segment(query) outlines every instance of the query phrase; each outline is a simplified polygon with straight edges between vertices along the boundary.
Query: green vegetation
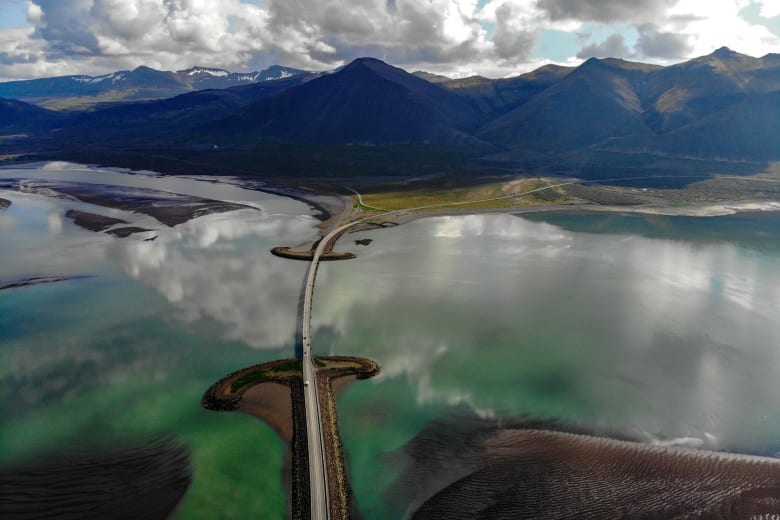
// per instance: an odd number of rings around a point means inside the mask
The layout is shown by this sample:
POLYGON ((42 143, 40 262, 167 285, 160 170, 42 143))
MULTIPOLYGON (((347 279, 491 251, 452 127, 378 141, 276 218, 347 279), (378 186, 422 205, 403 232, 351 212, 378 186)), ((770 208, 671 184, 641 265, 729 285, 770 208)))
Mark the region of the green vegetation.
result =
POLYGON ((271 366, 267 366, 259 367, 254 371, 247 373, 233 381, 230 387, 230 392, 235 393, 246 387, 257 383, 274 380, 274 376, 278 377, 280 376, 284 377, 292 373, 300 373, 301 369, 301 360, 289 360, 280 362, 271 366))
POLYGON ((133 98, 135 91, 127 91, 113 90, 100 93, 94 96, 79 96, 47 98, 37 103, 41 107, 56 111, 79 110, 87 110, 92 109, 102 104, 111 104, 130 101, 141 101, 145 98, 133 98))
POLYGON ((301 361, 297 359, 281 363, 277 365, 272 366, 269 370, 273 372, 301 372, 301 361))
MULTIPOLYGON (((536 179, 521 178, 509 180, 484 179, 482 184, 475 184, 473 180, 465 185, 457 181, 448 181, 435 184, 407 186, 389 185, 374 188, 371 193, 363 194, 364 200, 367 204, 393 210, 433 206, 432 210, 440 209, 437 206, 452 205, 453 210, 462 206, 468 209, 504 209, 535 204, 560 204, 572 201, 558 187, 526 195, 519 194, 544 187, 561 181, 540 178, 536 179), (506 198, 514 195, 519 195, 513 198, 506 198), (470 200, 475 202, 467 204, 470 200)), ((367 208, 363 205, 363 210, 374 211, 367 208)))
POLYGON ((353 209, 359 209, 365 211, 375 211, 374 208, 367 206, 359 201, 355 196, 355 199, 353 203, 353 209))
POLYGON ((325 367, 326 365, 324 362, 317 357, 313 357, 312 359, 315 366, 320 367, 325 367))
POLYGON ((257 371, 248 373, 234 381, 231 385, 231 392, 234 393, 239 390, 249 385, 269 380, 266 374, 263 370, 257 370, 257 371))

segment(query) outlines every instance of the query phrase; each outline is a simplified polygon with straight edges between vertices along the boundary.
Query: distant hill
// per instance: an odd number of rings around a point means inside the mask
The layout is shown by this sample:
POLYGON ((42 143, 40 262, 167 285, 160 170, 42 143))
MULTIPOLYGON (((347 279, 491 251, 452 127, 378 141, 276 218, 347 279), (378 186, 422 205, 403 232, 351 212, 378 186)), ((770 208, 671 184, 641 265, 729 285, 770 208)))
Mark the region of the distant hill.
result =
POLYGON ((262 71, 246 73, 233 73, 220 69, 204 67, 196 67, 175 72, 157 70, 143 66, 130 71, 120 71, 100 76, 91 76, 77 75, 0 83, 0 97, 22 100, 55 109, 88 107, 96 104, 129 100, 169 98, 182 93, 208 89, 221 89, 258 82, 283 79, 303 73, 301 70, 275 65, 262 71))
POLYGON ((5 134, 28 133, 39 133, 47 131, 67 123, 66 117, 61 114, 26 103, 16 100, 6 99, 0 98, 0 133, 5 134))
POLYGON ((552 65, 547 65, 529 73, 514 77, 499 79, 490 79, 479 76, 473 76, 461 79, 450 79, 440 82, 441 86, 465 96, 473 99, 489 119, 497 117, 523 104, 535 96, 561 80, 575 68, 552 65))
POLYGON ((476 134, 485 140, 503 145, 510 151, 503 154, 503 159, 576 152, 581 162, 585 150, 592 152, 652 153, 689 158, 763 161, 780 158, 780 148, 774 138, 780 128, 780 112, 776 103, 780 92, 780 56, 771 54, 758 59, 722 48, 709 55, 668 67, 660 67, 614 59, 590 59, 575 70, 516 109, 497 117, 476 134))
POLYGON ((304 83, 318 76, 314 73, 303 73, 279 79, 270 80, 224 89, 202 90, 179 95, 168 99, 128 102, 83 113, 70 127, 63 130, 64 135, 92 135, 99 140, 124 135, 145 135, 161 132, 168 134, 180 134, 192 131, 206 122, 224 118, 226 114, 235 114, 245 107, 262 99, 275 96, 294 86, 304 83))
POLYGON ((450 81, 452 79, 444 75, 440 75, 424 71, 414 71, 412 74, 431 83, 437 84, 438 83, 444 83, 450 81))
POLYGON ((643 106, 634 86, 646 74, 657 69, 651 66, 641 67, 633 63, 612 59, 601 60, 592 58, 515 109, 499 117, 480 130, 479 135, 487 141, 496 142, 511 148, 523 148, 541 152, 558 152, 576 149, 597 144, 615 137, 635 135, 641 138, 653 133, 644 123, 642 117, 643 106))
MULTIPOLYGON (((330 73, 308 73, 230 88, 198 91, 163 100, 136 102, 72 113, 67 117, 25 103, 4 101, 0 124, 4 133, 34 133, 54 150, 78 150, 83 154, 173 157, 191 164, 195 153, 204 152, 197 159, 228 168, 286 174, 314 174, 326 168, 335 174, 347 172, 378 176, 401 170, 441 171, 452 168, 557 173, 588 178, 608 178, 626 174, 680 175, 684 172, 711 173, 762 171, 768 162, 780 160, 780 54, 755 58, 722 48, 709 55, 666 67, 615 59, 590 59, 574 69, 549 65, 515 78, 493 79, 476 76, 454 80, 418 72, 413 75, 374 58, 361 58, 330 73)), ((173 89, 178 76, 140 68, 133 82, 173 89)), ((219 76, 220 72, 197 70, 186 72, 186 77, 219 76)))

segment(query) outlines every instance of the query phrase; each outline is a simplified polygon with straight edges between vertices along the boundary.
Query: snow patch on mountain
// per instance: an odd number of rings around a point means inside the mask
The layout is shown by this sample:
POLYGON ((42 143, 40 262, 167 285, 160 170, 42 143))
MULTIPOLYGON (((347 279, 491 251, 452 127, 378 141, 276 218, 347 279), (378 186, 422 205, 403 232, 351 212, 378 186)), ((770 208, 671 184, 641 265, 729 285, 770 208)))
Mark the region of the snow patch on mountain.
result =
POLYGON ((230 75, 227 71, 219 69, 212 69, 196 67, 186 71, 188 75, 203 74, 208 74, 212 76, 219 77, 224 77, 230 75))
POLYGON ((285 70, 282 70, 278 76, 270 76, 266 79, 269 80, 277 80, 287 78, 292 76, 294 75, 285 70))

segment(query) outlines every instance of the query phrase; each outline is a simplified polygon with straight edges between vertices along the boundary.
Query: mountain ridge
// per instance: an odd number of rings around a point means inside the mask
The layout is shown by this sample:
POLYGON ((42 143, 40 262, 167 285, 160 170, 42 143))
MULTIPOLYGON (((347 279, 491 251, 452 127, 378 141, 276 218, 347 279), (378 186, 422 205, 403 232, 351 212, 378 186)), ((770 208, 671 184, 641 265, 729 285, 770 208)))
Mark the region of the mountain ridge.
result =
POLYGON ((211 67, 196 66, 177 71, 163 71, 144 66, 139 66, 132 70, 123 70, 97 76, 77 75, 61 76, 28 80, 20 80, 0 83, 0 97, 8 99, 16 99, 49 108, 78 108, 94 105, 101 102, 111 102, 147 99, 162 99, 193 91, 211 89, 221 89, 264 81, 282 79, 304 73, 307 71, 274 65, 263 70, 244 73, 238 73, 211 67))
MULTIPOLYGON (((519 76, 500 79, 478 78, 448 79, 412 74, 374 58, 360 58, 332 72, 296 76, 220 90, 204 90, 163 100, 138 102, 76 113, 76 118, 59 118, 18 105, 6 109, 16 121, 5 122, 4 131, 36 132, 34 121, 41 121, 37 131, 57 148, 90 147, 108 155, 127 151, 184 156, 205 146, 213 151, 209 161, 230 149, 229 163, 250 164, 265 171, 298 169, 303 160, 296 152, 305 149, 328 155, 332 163, 371 172, 391 170, 395 160, 413 166, 415 154, 430 158, 429 150, 438 150, 427 166, 459 164, 446 157, 469 157, 469 164, 526 171, 613 176, 613 171, 640 171, 643 164, 654 164, 655 172, 710 169, 716 162, 723 171, 744 171, 744 164, 751 162, 757 167, 780 158, 780 148, 773 138, 780 130, 780 56, 769 54, 758 59, 723 48, 707 55, 666 67, 612 58, 591 58, 577 67, 546 66, 519 76)), ((192 76, 221 74, 220 70, 195 67, 180 72, 192 76)), ((142 69, 141 73, 155 76, 153 69, 142 69)))

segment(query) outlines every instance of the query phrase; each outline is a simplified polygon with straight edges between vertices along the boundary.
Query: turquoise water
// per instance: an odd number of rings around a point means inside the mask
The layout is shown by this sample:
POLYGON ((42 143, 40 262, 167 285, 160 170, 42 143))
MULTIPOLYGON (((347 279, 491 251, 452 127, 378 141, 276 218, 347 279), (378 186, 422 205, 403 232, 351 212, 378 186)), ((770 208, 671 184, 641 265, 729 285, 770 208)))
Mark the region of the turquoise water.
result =
POLYGON ((306 264, 279 260, 267 252, 273 245, 298 243, 315 237, 315 222, 307 205, 227 184, 214 184, 200 180, 137 175, 57 163, 47 168, 0 169, 0 178, 46 178, 162 188, 178 192, 245 202, 260 208, 202 217, 172 228, 161 226, 154 241, 145 241, 146 236, 122 239, 80 229, 63 216, 67 209, 81 209, 133 220, 138 216, 71 201, 7 191, 0 193, 13 204, 0 214, 1 283, 34 276, 69 275, 87 277, 0 292, 0 404, 2 417, 0 463, 10 465, 44 451, 67 449, 75 444, 116 445, 144 436, 168 433, 187 443, 192 451, 194 482, 178 514, 178 518, 285 518, 285 502, 281 479, 284 445, 264 423, 243 415, 210 413, 200 408, 200 399, 207 387, 227 373, 250 364, 292 355, 298 297, 306 264))
MULTIPOLYGON (((363 233, 348 238, 373 238, 354 261, 321 266, 313 312, 316 333, 314 344, 339 353, 372 357, 382 366, 382 373, 373 380, 353 384, 338 402, 343 438, 357 500, 367 518, 400 518, 410 505, 388 495, 387 489, 405 465, 401 448, 434 419, 473 416, 498 420, 524 416, 560 420, 596 430, 620 432, 651 440, 684 439, 686 445, 768 454, 780 451, 780 214, 740 215, 710 219, 603 214, 552 215, 519 218, 508 214, 429 218, 394 228, 363 233)), ((341 249, 355 249, 351 241, 340 244, 341 249)))

